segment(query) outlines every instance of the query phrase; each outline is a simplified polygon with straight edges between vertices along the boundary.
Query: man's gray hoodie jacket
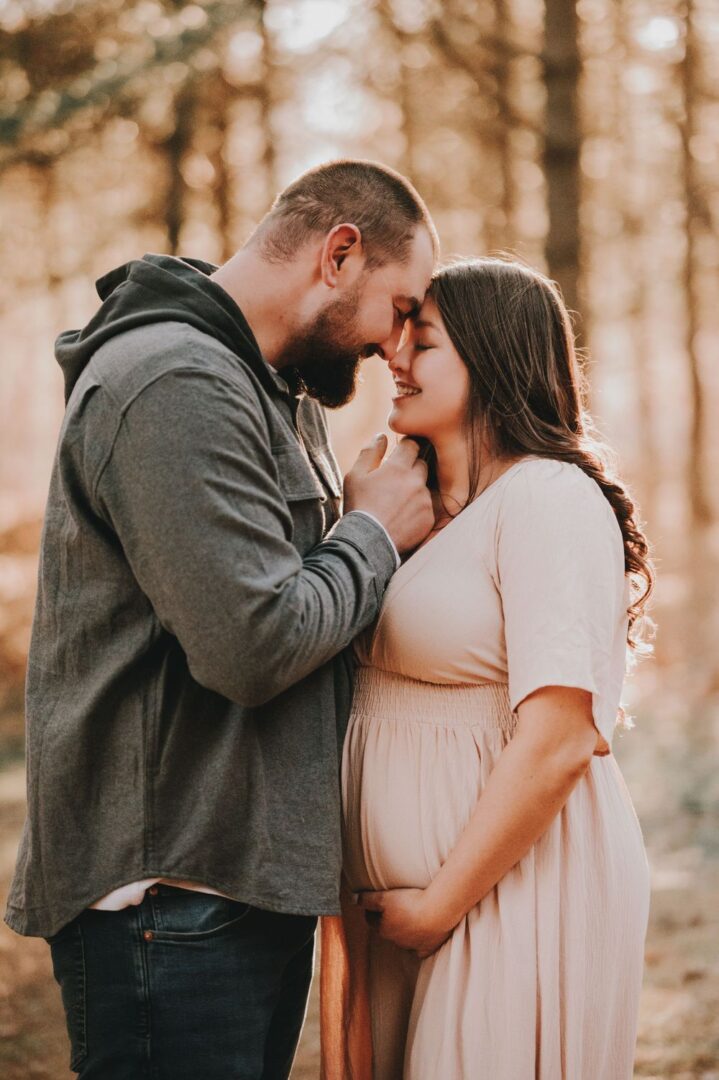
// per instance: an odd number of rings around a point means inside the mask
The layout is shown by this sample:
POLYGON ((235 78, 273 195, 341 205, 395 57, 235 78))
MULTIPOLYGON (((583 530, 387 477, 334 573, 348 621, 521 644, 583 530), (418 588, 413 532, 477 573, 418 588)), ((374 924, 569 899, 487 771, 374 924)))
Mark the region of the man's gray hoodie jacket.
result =
POLYGON ((156 876, 204 883, 243 902, 283 913, 335 913, 341 860, 339 762, 351 695, 350 641, 375 618, 396 557, 383 528, 361 513, 338 519, 341 482, 321 406, 291 389, 264 361, 249 326, 232 298, 208 276, 215 267, 195 260, 149 255, 113 271, 96 282, 102 306, 84 329, 61 334, 55 352, 65 375, 67 404, 52 475, 42 540, 37 600, 27 675, 28 815, 5 920, 23 934, 51 936, 93 901, 126 883, 156 876))

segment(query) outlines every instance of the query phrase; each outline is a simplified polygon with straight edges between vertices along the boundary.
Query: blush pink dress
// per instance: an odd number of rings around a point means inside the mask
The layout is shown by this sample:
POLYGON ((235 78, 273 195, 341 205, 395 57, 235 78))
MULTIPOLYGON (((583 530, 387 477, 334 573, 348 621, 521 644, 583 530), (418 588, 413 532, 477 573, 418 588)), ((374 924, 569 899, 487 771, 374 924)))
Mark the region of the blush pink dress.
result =
MULTIPOLYGON (((614 513, 597 485, 578 466, 529 456, 513 465, 453 521, 402 565, 390 583, 378 622, 355 646, 360 665, 342 767, 346 880, 351 890, 426 886, 436 874, 470 818, 491 771, 515 730, 517 705, 532 691, 551 684, 590 690, 596 729, 611 745, 625 673, 628 593, 621 535, 614 513)), ((361 912, 348 906, 344 920, 325 920, 322 953, 323 1076, 334 1080, 631 1080, 649 900, 648 865, 638 820, 614 755, 596 756, 559 815, 533 848, 458 925, 441 949, 424 961, 367 932, 361 912)))

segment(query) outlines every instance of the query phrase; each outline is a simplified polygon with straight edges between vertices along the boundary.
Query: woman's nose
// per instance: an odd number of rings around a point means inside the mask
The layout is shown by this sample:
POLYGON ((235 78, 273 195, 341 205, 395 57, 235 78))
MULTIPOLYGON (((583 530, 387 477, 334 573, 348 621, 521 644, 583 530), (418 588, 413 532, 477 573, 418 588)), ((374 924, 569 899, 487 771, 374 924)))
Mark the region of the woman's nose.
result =
POLYGON ((386 354, 390 371, 394 374, 398 374, 409 371, 411 350, 408 342, 391 355, 386 354))

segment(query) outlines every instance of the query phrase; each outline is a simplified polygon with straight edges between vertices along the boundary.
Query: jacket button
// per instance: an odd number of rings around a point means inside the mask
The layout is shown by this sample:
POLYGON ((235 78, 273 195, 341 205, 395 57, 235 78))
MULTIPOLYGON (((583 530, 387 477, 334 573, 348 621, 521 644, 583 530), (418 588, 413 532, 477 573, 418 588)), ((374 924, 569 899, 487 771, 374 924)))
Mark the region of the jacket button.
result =
POLYGON ((155 886, 151 887, 150 887, 148 891, 151 896, 157 896, 159 892, 159 889, 155 886))
POLYGON ((152 941, 154 936, 153 931, 147 930, 143 932, 143 937, 146 942, 152 941))

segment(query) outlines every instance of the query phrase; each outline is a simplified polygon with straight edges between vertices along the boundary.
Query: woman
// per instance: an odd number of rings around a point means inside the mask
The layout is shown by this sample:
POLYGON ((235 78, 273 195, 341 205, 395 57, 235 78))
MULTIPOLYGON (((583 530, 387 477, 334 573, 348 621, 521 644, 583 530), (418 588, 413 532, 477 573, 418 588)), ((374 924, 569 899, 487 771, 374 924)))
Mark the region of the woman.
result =
POLYGON ((390 367, 398 389, 388 423, 396 433, 428 439, 429 480, 437 519, 432 535, 402 564, 387 590, 379 622, 355 644, 359 667, 343 762, 345 875, 359 905, 327 925, 323 941, 323 1042, 325 1076, 401 1080, 628 1080, 632 1073, 649 895, 648 869, 639 823, 610 746, 620 706, 627 645, 642 650, 638 625, 654 579, 647 546, 625 487, 611 476, 586 414, 570 323, 557 290, 549 280, 517 263, 481 258, 439 270, 420 313, 390 367))

